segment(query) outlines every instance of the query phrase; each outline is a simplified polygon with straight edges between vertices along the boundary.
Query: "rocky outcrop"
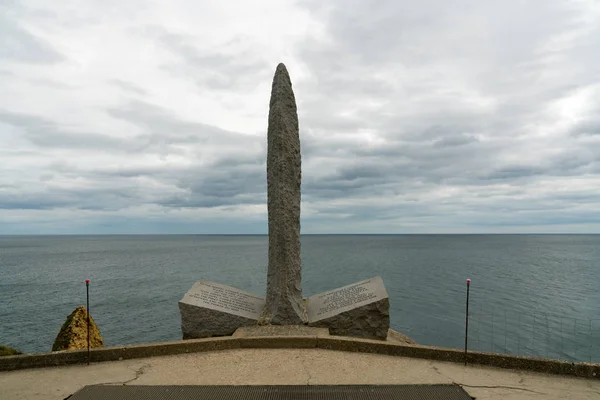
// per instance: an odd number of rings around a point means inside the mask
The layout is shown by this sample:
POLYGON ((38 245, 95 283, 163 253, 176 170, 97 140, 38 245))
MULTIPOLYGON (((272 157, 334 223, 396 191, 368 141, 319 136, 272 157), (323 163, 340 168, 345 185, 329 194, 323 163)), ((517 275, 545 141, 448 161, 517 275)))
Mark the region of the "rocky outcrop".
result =
POLYGON ((390 341, 403 344, 416 345, 417 343, 409 337, 394 330, 390 328, 388 332, 387 341, 390 341))
POLYGON ((18 355, 22 354, 21 352, 13 348, 5 346, 0 345, 0 356, 5 356, 18 355))
MULTIPOLYGON (((88 314, 85 306, 79 306, 68 316, 56 338, 52 347, 52 351, 75 350, 87 349, 87 318, 88 314)), ((103 339, 96 324, 90 314, 90 348, 104 347, 103 339)))

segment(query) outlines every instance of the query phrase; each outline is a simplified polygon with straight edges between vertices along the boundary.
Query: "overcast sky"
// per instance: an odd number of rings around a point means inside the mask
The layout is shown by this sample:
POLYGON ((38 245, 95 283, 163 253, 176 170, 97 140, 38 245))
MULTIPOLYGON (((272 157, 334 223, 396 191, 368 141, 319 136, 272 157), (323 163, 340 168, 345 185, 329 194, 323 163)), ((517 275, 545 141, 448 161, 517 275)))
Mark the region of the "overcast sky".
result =
POLYGON ((0 234, 127 233, 266 233, 266 132, 270 88, 277 63, 287 64, 298 104, 302 153, 302 233, 420 233, 543 232, 600 233, 600 1, 354 0, 184 1, 91 0, 29 1, 1 0, 0 11, 0 234))

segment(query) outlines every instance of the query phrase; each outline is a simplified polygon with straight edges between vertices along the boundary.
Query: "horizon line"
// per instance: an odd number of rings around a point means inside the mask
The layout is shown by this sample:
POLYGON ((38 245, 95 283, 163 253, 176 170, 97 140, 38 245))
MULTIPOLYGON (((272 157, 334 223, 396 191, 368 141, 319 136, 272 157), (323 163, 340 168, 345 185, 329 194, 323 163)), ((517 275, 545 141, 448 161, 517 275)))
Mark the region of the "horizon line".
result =
MULTIPOLYGON (((40 234, 28 233, 0 233, 0 237, 5 236, 268 236, 268 233, 44 233, 40 234)), ((490 232, 488 233, 301 233, 300 236, 417 236, 450 235, 542 235, 600 235, 600 233, 578 233, 566 232, 562 233, 558 232, 547 233, 541 232, 533 232, 525 233, 521 232, 509 233, 496 233, 490 232)))

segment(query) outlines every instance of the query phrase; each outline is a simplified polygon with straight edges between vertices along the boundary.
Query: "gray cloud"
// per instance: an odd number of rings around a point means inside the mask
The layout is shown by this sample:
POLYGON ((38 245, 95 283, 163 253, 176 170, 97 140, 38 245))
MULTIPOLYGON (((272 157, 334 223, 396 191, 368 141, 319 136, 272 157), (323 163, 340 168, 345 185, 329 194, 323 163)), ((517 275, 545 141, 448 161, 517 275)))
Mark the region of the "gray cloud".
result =
POLYGON ((37 146, 48 148, 79 148, 98 151, 127 152, 131 154, 173 154, 176 146, 191 146, 191 154, 196 156, 187 167, 166 165, 149 167, 131 166, 108 167, 99 165, 79 167, 66 162, 51 163, 47 168, 64 177, 77 178, 106 183, 97 188, 50 189, 50 193, 36 192, 28 194, 27 198, 20 197, 15 190, 0 197, 0 209, 49 209, 63 207, 76 207, 82 209, 119 209, 146 202, 169 208, 190 207, 211 207, 246 204, 263 204, 266 188, 266 177, 264 157, 265 147, 259 138, 231 132, 212 126, 179 118, 162 107, 139 101, 132 101, 116 109, 106 110, 112 117, 125 121, 141 129, 143 133, 130 137, 116 139, 98 134, 66 132, 58 123, 43 118, 4 111, 0 112, 0 121, 22 129, 26 138, 37 146), (150 189, 137 187, 135 178, 148 177, 164 184, 165 188, 159 192, 152 193, 150 189), (239 146, 226 154, 222 151, 232 143, 239 146))
POLYGON ((158 27, 151 27, 148 34, 172 54, 176 59, 164 65, 163 69, 176 76, 184 76, 193 80, 201 87, 213 90, 230 90, 234 88, 238 90, 254 89, 264 79, 268 77, 271 72, 271 66, 264 60, 258 59, 252 55, 252 49, 247 49, 241 54, 227 54, 227 48, 231 45, 238 45, 244 42, 244 37, 237 37, 224 45, 219 49, 201 49, 202 42, 192 36, 173 33, 158 27))
POLYGON ((5 14, 0 17, 0 60, 39 64, 49 64, 61 62, 64 58, 52 45, 31 33, 25 28, 5 14))
POLYGON ((0 110, 0 122, 22 129, 24 137, 37 146, 47 148, 98 148, 96 149, 108 148, 112 149, 119 148, 121 142, 101 134, 86 132, 70 131, 51 120, 38 116, 12 112, 7 110, 0 110))
POLYGON ((127 92, 143 96, 147 95, 147 92, 145 90, 134 84, 117 79, 112 79, 108 82, 114 85, 127 92))
POLYGON ((589 136, 600 135, 600 110, 596 110, 592 117, 575 124, 570 133, 575 136, 589 136))
MULTIPOLYGON (((95 49, 63 56, 55 52, 57 33, 43 37, 44 23, 35 35, 24 27, 49 15, 26 6, 9 16, 0 28, 19 51, 0 53, 0 80, 10 91, 10 98, 0 101, 0 140, 10 144, 0 150, 4 163, 0 180, 0 211, 26 212, 34 226, 40 213, 68 230, 68 215, 86 215, 100 231, 125 229, 119 222, 174 231, 208 220, 215 233, 264 228, 266 205, 266 125, 268 93, 276 61, 286 61, 298 100, 303 157, 303 232, 439 232, 523 231, 536 226, 559 231, 562 226, 594 231, 600 230, 600 193, 594 189, 600 182, 600 73, 596 48, 600 47, 600 15, 583 3, 554 0, 537 4, 458 1, 451 3, 429 0, 414 2, 336 0, 326 2, 301 1, 299 10, 286 3, 284 12, 307 24, 270 26, 260 10, 254 16, 212 20, 213 14, 198 22, 210 10, 199 4, 176 16, 176 26, 151 5, 130 14, 135 22, 119 19, 125 10, 114 2, 109 19, 83 23, 96 15, 92 6, 79 17, 66 15, 64 48, 95 49), (54 69, 18 71, 14 61, 49 65, 61 61, 68 75, 54 69), (257 34, 248 28, 253 19, 266 22, 257 34), (93 41, 102 36, 107 44, 93 41)), ((63 22, 59 6, 53 18, 63 22)))
MULTIPOLYGON (((329 157, 338 157, 338 168, 313 186, 331 196, 340 197, 356 192, 363 196, 370 190, 374 196, 394 184, 411 189, 410 182, 425 182, 430 185, 483 186, 505 182, 517 185, 535 185, 535 179, 575 176, 593 170, 595 161, 584 143, 573 140, 567 141, 569 148, 558 148, 546 157, 529 161, 503 161, 521 146, 534 146, 536 142, 526 126, 548 120, 541 114, 543 107, 585 85, 598 83, 598 75, 588 67, 595 62, 594 55, 580 50, 582 45, 592 46, 598 43, 598 36, 590 32, 573 45, 560 50, 540 50, 557 37, 580 27, 581 15, 567 3, 549 2, 540 8, 527 5, 515 16, 510 5, 500 7, 483 3, 445 6, 438 2, 403 3, 333 2, 322 8, 309 0, 303 4, 326 21, 328 44, 324 46, 311 39, 300 49, 300 55, 309 67, 314 78, 307 85, 322 88, 322 96, 307 104, 304 112, 318 116, 321 109, 331 110, 331 104, 337 103, 340 113, 357 95, 367 104, 372 97, 378 104, 374 107, 364 107, 359 103, 349 109, 354 119, 336 118, 349 124, 324 123, 315 117, 304 122, 312 132, 308 154, 323 157, 333 148, 329 135, 347 136, 346 143, 339 139, 336 147, 344 149, 342 153, 329 152, 329 157), (381 139, 381 144, 373 145, 350 141, 350 135, 360 129, 366 129, 381 139), (396 80, 387 81, 387 90, 382 90, 382 73, 396 80), (587 72, 575 78, 569 70, 574 67, 587 72), (482 101, 481 105, 464 100, 471 95, 482 101), (510 21, 511 28, 508 32, 502 25, 510 21), (352 165, 342 166, 346 158, 352 165), (544 79, 552 73, 555 80, 544 79)), ((593 131, 597 128, 587 120, 576 127, 578 133, 593 131)), ((550 147, 546 139, 541 139, 542 147, 550 147)))
MULTIPOLYGON (((196 154, 203 152, 203 148, 220 147, 226 146, 230 143, 235 142, 234 154, 260 149, 257 138, 250 136, 228 131, 220 128, 199 122, 187 120, 177 116, 165 108, 142 101, 135 100, 115 108, 108 109, 107 112, 111 117, 124 121, 141 129, 143 133, 135 138, 138 152, 152 150, 165 151, 171 149, 176 145, 195 145, 189 149, 196 154)), ((223 154, 218 157, 230 157, 232 154, 223 154)))

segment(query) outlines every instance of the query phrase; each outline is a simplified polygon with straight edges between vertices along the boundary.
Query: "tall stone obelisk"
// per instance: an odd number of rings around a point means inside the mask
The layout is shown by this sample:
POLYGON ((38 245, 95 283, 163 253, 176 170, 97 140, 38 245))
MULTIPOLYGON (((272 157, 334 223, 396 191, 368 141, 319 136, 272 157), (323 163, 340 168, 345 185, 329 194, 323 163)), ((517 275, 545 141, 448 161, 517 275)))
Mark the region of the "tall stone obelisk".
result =
POLYGON ((269 238, 267 292, 265 310, 263 321, 273 324, 291 325, 304 323, 304 303, 301 288, 300 238, 301 168, 299 128, 296 103, 289 74, 284 64, 280 63, 276 69, 272 85, 268 123, 267 179, 268 189, 268 230, 269 238))
POLYGON ((269 247, 268 254, 267 297, 263 298, 223 284, 202 280, 195 283, 179 302, 183 339, 233 335, 240 326, 248 329, 256 325, 300 325, 307 324, 311 327, 329 328, 329 334, 382 339, 387 339, 389 327, 389 299, 381 278, 379 276, 303 299, 301 287, 300 240, 301 170, 301 156, 297 108, 290 78, 286 68, 283 64, 278 64, 272 84, 268 124, 267 178, 269 247))

